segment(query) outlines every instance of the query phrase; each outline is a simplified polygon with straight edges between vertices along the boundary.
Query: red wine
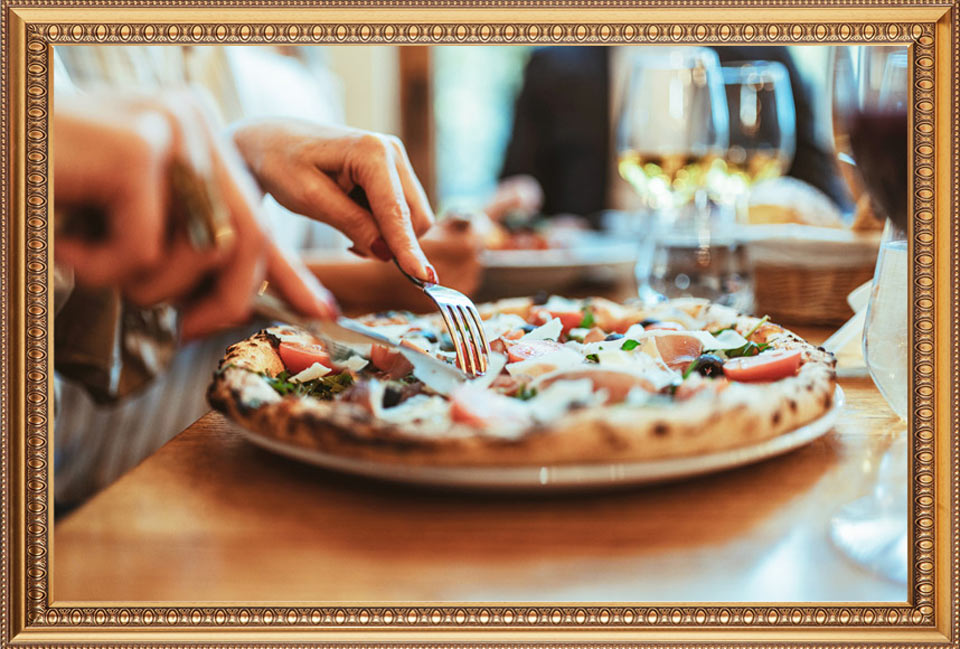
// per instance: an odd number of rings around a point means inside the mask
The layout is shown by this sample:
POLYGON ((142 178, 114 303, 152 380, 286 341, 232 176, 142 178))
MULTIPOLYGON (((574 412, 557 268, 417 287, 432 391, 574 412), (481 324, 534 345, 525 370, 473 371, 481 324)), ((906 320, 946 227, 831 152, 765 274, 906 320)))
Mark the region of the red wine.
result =
POLYGON ((907 203, 910 180, 908 176, 908 121, 906 112, 866 112, 852 116, 849 134, 852 152, 857 166, 872 197, 894 224, 906 232, 908 208, 907 203))

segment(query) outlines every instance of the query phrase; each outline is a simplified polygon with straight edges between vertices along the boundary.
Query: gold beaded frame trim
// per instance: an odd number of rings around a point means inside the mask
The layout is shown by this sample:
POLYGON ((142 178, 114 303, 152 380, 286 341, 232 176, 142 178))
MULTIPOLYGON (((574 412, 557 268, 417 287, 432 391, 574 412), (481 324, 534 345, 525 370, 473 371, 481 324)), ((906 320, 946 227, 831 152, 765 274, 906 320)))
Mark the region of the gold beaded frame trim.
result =
POLYGON ((446 639, 500 642, 523 631, 525 641, 555 642, 558 637, 618 640, 756 641, 777 638, 814 643, 840 639, 848 643, 956 643, 958 587, 957 565, 960 485, 957 437, 960 226, 954 219, 960 212, 960 69, 958 0, 939 2, 762 0, 748 3, 705 0, 698 2, 569 0, 516 2, 335 0, 321 4, 296 1, 259 5, 197 0, 169 2, 4 0, 0 78, 5 115, 0 190, 5 210, 0 253, 2 338, 2 524, 4 535, 0 565, 3 639, 62 646, 76 640, 151 643, 188 637, 218 642, 285 642, 305 638, 342 641, 446 639), (903 604, 558 605, 474 604, 265 606, 254 603, 225 606, 110 603, 102 606, 56 603, 51 592, 52 466, 50 435, 52 413, 50 351, 52 293, 49 289, 52 222, 49 191, 51 46, 83 43, 166 44, 639 44, 856 44, 905 43, 912 53, 911 167, 913 175, 911 242, 912 403, 910 425, 912 532, 909 601, 903 604))

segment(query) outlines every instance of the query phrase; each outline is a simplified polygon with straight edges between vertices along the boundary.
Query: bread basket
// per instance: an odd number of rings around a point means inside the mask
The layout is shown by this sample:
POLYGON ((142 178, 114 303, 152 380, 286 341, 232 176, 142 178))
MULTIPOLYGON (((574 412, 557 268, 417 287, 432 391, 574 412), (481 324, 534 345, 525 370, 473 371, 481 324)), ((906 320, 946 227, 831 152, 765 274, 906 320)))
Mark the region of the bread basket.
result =
POLYGON ((872 278, 880 240, 880 231, 859 232, 841 228, 827 228, 793 224, 744 226, 744 237, 754 269, 755 287, 755 313, 768 315, 777 322, 838 326, 854 315, 845 298, 851 291, 872 278))

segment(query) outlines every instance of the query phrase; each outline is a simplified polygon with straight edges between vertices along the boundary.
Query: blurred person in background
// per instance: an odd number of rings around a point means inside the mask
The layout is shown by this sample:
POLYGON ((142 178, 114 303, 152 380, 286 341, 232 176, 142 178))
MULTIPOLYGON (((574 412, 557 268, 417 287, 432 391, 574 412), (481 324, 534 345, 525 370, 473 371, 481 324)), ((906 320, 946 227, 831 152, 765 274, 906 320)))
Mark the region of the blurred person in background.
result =
MULTIPOLYGON (((543 47, 534 51, 525 68, 522 86, 515 104, 512 131, 503 162, 499 186, 484 211, 497 220, 512 212, 541 213, 546 215, 567 214, 596 217, 605 209, 629 210, 638 207, 637 194, 617 175, 615 139, 616 108, 628 65, 631 47, 577 47, 543 47)), ((786 47, 773 46, 727 46, 714 48, 722 63, 749 60, 780 61, 788 69, 796 112, 796 154, 786 174, 807 183, 827 196, 843 212, 851 205, 845 186, 839 175, 832 150, 818 139, 812 97, 786 47)))
POLYGON ((204 392, 223 349, 257 325, 249 325, 250 301, 264 279, 303 315, 332 318, 340 307, 325 282, 349 309, 418 306, 419 293, 387 260, 394 259, 413 276, 471 291, 477 283, 476 238, 465 221, 449 221, 433 228, 433 211, 398 139, 338 125, 336 88, 322 72, 272 48, 74 47, 56 50, 55 173, 56 232, 55 241, 56 360, 55 487, 59 514, 103 487, 208 410, 204 392), (208 247, 194 245, 178 215, 176 186, 190 201, 208 203, 222 218, 208 247), (371 210, 364 209, 347 195, 356 184, 364 188, 371 210), (298 253, 306 247, 313 249, 308 271, 298 253), (220 125, 224 117, 236 123, 227 132, 220 125), (184 89, 192 81, 207 91, 184 89))

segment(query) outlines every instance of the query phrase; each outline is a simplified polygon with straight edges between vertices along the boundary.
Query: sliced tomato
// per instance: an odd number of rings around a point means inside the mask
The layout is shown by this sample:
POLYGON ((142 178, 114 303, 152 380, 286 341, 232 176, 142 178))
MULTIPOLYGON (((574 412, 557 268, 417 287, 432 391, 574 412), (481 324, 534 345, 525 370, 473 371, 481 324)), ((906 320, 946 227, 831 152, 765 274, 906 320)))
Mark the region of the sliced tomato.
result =
POLYGON ((678 323, 670 322, 655 322, 643 328, 647 331, 654 330, 685 331, 685 328, 678 323))
POLYGON ((316 363, 333 368, 329 355, 320 344, 288 342, 281 342, 278 347, 279 354, 284 366, 291 375, 301 372, 316 363))
POLYGON ((559 350, 564 349, 564 346, 557 342, 549 340, 532 340, 528 341, 522 341, 510 344, 507 351, 509 362, 517 362, 540 357, 559 350))
POLYGON ((700 356, 703 347, 701 341, 693 335, 661 335, 654 338, 658 353, 667 366, 675 370, 683 370, 694 360, 700 356))
POLYGON ((734 358, 725 362, 723 368, 725 376, 731 380, 742 381, 773 381, 794 375, 800 366, 801 350, 776 350, 762 353, 756 356, 734 358))
POLYGON ((578 310, 576 311, 549 311, 547 312, 550 318, 558 318, 561 322, 563 334, 567 334, 571 329, 579 327, 584 318, 584 313, 578 310))

